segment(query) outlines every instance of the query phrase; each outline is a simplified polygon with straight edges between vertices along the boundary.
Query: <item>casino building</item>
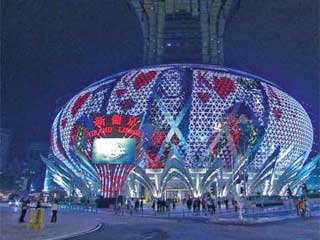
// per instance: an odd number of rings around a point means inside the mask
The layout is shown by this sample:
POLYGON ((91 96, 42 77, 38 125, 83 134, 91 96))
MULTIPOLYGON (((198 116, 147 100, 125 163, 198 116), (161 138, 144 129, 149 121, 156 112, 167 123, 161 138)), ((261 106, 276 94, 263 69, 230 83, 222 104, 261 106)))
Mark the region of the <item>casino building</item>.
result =
POLYGON ((101 195, 107 199, 119 194, 138 196, 147 193, 155 197, 169 197, 200 196, 209 191, 220 196, 227 196, 230 192, 241 194, 253 194, 259 192, 265 195, 283 194, 288 186, 295 186, 293 191, 297 191, 299 181, 296 177, 301 170, 310 152, 313 140, 313 132, 310 118, 299 103, 276 86, 264 79, 247 73, 214 65, 188 64, 166 64, 130 70, 106 78, 92 84, 71 98, 61 109, 54 120, 50 137, 53 156, 49 159, 44 159, 51 179, 68 193, 79 196, 88 195, 101 195))
POLYGON ((170 0, 128 0, 129 8, 139 21, 143 40, 143 62, 147 67, 126 71, 95 82, 68 100, 58 113, 53 123, 51 134, 52 155, 43 159, 47 166, 45 190, 50 191, 54 183, 71 195, 84 196, 101 195, 108 199, 120 194, 131 196, 145 195, 170 198, 174 197, 199 196, 209 191, 218 196, 225 196, 231 193, 251 195, 258 192, 265 195, 283 194, 289 185, 292 189, 293 193, 297 192, 302 181, 310 175, 314 167, 319 165, 317 158, 307 164, 305 162, 310 152, 313 140, 313 133, 310 118, 299 103, 276 86, 262 78, 243 72, 223 67, 224 61, 224 50, 223 45, 228 23, 239 7, 240 0, 213 1, 209 0, 196 1, 170 0), (200 64, 185 64, 185 62, 198 63, 200 64))

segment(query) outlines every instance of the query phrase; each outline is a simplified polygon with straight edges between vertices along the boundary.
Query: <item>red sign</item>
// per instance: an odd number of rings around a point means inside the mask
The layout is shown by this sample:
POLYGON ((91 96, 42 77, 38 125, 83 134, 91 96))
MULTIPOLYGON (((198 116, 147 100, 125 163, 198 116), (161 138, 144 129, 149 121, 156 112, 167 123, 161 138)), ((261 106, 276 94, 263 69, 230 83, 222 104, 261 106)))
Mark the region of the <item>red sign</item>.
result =
POLYGON ((128 115, 116 114, 114 114, 110 116, 96 116, 95 115, 93 123, 94 121, 95 130, 90 131, 86 131, 87 135, 89 138, 93 138, 99 136, 104 136, 110 134, 128 135, 133 136, 140 138, 142 134, 141 135, 141 131, 137 129, 139 126, 140 120, 138 116, 128 115), (106 120, 110 120, 110 124, 111 125, 107 126, 108 121, 106 120))

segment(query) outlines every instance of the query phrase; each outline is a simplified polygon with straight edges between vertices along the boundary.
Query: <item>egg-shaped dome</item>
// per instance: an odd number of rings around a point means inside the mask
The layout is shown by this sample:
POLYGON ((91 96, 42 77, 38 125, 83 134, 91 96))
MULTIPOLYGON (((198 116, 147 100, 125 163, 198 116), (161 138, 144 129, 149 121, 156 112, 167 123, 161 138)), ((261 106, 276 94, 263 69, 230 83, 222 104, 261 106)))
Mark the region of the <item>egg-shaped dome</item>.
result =
MULTIPOLYGON (((231 69, 207 65, 178 64, 146 67, 123 72, 101 80, 92 84, 73 97, 61 110, 54 121, 51 133, 51 142, 53 153, 63 166, 80 178, 85 171, 93 179, 95 174, 101 179, 110 171, 118 171, 117 176, 124 180, 134 166, 138 166, 144 169, 163 169, 171 156, 175 155, 187 169, 210 169, 218 166, 226 171, 239 169, 251 173, 252 186, 257 186, 264 177, 270 163, 279 177, 296 159, 300 158, 299 164, 303 164, 311 149, 313 138, 313 132, 310 118, 298 102, 270 82, 253 75, 231 69), (109 160, 97 162, 95 150, 98 146, 98 139, 104 139, 110 150, 103 150, 104 157, 125 155, 125 150, 134 144, 129 152, 134 159, 127 158, 113 161, 109 160), (113 140, 121 138, 135 139, 132 143, 127 142, 124 148, 119 142, 115 145, 113 140), (122 166, 131 166, 124 170, 122 166), (114 150, 115 146, 122 146, 114 150)), ((103 183, 102 192, 106 191, 109 183, 103 183)))

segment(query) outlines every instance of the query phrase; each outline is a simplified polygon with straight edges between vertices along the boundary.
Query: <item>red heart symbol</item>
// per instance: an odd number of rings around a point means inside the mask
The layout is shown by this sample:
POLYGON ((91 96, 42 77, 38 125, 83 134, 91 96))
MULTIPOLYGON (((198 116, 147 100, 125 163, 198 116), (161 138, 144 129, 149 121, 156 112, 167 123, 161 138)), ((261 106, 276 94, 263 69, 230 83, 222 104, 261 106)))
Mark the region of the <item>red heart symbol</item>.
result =
POLYGON ((121 97, 125 94, 126 90, 127 89, 120 89, 116 90, 116 95, 119 97, 121 97))
POLYGON ((198 82, 200 87, 206 86, 210 91, 212 87, 209 81, 205 78, 206 72, 203 74, 199 71, 198 70, 197 79, 198 77, 198 82))
POLYGON ((281 118, 282 112, 280 108, 274 107, 273 110, 272 110, 277 121, 278 120, 281 118))
POLYGON ((134 104, 134 102, 130 97, 129 99, 125 99, 120 103, 122 108, 126 111, 130 109, 134 104))
POLYGON ((157 74, 156 71, 150 71, 148 72, 141 72, 136 78, 133 84, 134 88, 137 90, 138 90, 143 87, 149 84, 152 79, 153 81, 153 79, 156 75, 157 74))
POLYGON ((67 119, 65 118, 61 120, 61 124, 63 128, 65 128, 67 121, 67 119))
POLYGON ((209 100, 209 93, 205 92, 198 92, 197 94, 200 99, 203 103, 207 103, 209 100))
POLYGON ((215 86, 214 87, 215 91, 219 94, 220 97, 224 99, 235 89, 235 85, 233 81, 229 78, 225 77, 220 77, 222 78, 215 78, 214 81, 215 86))
POLYGON ((82 95, 75 101, 73 106, 71 110, 71 113, 73 117, 77 114, 78 111, 83 105, 89 97, 92 94, 89 92, 85 93, 87 94, 82 95))

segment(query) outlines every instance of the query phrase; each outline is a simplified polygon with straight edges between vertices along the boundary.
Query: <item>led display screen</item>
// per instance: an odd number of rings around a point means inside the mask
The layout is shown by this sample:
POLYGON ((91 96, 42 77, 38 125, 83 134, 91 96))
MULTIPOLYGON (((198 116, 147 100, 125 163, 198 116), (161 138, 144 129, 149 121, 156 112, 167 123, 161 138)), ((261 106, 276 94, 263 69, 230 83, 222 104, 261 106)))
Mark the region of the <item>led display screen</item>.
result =
POLYGON ((136 138, 96 138, 94 141, 93 146, 92 159, 93 163, 104 164, 133 164, 135 159, 136 138))

